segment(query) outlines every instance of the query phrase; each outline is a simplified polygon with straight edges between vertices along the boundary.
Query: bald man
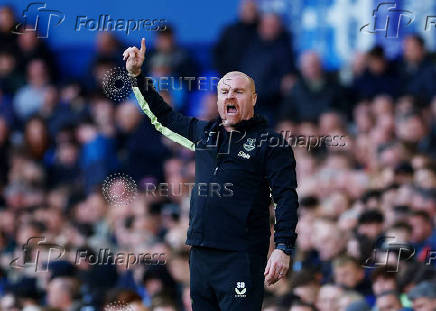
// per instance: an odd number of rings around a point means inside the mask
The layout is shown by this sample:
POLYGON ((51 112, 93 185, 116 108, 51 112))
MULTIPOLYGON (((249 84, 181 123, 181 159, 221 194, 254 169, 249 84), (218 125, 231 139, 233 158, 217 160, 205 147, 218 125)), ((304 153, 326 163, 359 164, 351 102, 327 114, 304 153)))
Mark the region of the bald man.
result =
POLYGON ((139 104, 157 130, 174 141, 195 152, 195 185, 191 192, 190 221, 186 244, 191 245, 190 258, 190 289, 193 311, 261 310, 265 285, 272 285, 287 274, 296 238, 296 232, 298 200, 296 190, 297 185, 293 152, 281 135, 268 130, 265 119, 253 113, 257 98, 254 81, 242 72, 228 72, 219 82, 217 88, 218 98, 217 102, 219 118, 208 122, 185 116, 173 110, 154 89, 151 79, 146 79, 141 71, 145 55, 145 40, 141 39, 141 48, 129 47, 123 54, 127 70, 135 83, 133 89, 139 104), (271 195, 275 203, 274 250, 267 262, 270 237, 269 207, 272 202, 271 195))

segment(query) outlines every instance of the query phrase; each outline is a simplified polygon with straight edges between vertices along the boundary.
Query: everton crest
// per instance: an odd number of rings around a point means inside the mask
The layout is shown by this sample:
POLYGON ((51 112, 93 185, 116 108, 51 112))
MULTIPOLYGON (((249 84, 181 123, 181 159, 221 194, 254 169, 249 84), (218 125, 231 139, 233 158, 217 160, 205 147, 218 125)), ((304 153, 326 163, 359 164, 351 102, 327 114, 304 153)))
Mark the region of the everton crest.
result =
POLYGON ((255 147, 256 139, 254 138, 248 138, 246 142, 243 145, 244 149, 249 152, 250 151, 252 151, 255 147))

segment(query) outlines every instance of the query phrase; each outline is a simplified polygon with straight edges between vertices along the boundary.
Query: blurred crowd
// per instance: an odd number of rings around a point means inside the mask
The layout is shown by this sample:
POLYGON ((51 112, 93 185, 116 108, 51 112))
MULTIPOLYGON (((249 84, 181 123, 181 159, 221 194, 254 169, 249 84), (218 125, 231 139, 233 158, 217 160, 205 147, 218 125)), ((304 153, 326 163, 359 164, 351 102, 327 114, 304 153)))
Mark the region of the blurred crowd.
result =
MULTIPOLYGON (((312 149, 295 145, 300 205, 297 246, 292 272, 284 279, 266 290, 264 311, 279 311, 436 310, 436 64, 420 35, 412 34, 402 39, 403 53, 399 59, 387 59, 379 46, 355 54, 348 64, 333 72, 325 70, 320 57, 314 50, 295 55, 291 36, 279 15, 260 11, 253 1, 242 1, 238 20, 223 29, 210 54, 214 68, 203 68, 192 52, 177 43, 175 30, 169 26, 149 44, 144 70, 150 77, 194 76, 214 69, 220 76, 229 71, 240 70, 254 78, 258 95, 257 112, 266 116, 276 132, 316 137, 341 135, 346 143, 336 146, 320 142, 312 149)), ((194 160, 191 152, 159 135, 131 97, 116 103, 103 93, 102 81, 107 71, 122 64, 123 43, 107 32, 98 33, 94 60, 82 79, 68 79, 62 75, 54 53, 34 31, 12 34, 11 29, 18 23, 12 8, 4 6, 0 8, 0 311, 53 311, 128 310, 115 307, 117 303, 130 304, 131 310, 190 311, 188 249, 184 244, 189 217, 189 189, 179 186, 194 181, 194 160), (118 172, 130 177, 120 180, 137 188, 135 199, 124 206, 112 206, 102 191, 104 180, 118 172), (112 260, 115 254, 165 254, 163 261, 138 261, 130 265, 112 260), (145 192, 148 184, 169 183, 167 194, 145 192), (98 255, 103 264, 95 264, 98 255)), ((167 90, 160 93, 178 111, 191 112, 203 120, 217 117, 215 92, 204 92, 193 110, 191 93, 167 90)), ((275 221, 271 205, 271 225, 275 221)))

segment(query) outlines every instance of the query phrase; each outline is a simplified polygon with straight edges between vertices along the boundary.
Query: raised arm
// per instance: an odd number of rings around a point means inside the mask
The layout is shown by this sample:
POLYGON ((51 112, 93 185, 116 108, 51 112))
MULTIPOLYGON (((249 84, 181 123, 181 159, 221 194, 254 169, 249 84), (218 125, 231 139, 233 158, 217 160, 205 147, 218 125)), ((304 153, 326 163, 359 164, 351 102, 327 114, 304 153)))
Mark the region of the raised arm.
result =
POLYGON ((144 38, 142 38, 140 49, 134 47, 130 47, 124 51, 123 58, 126 62, 126 69, 130 77, 134 78, 133 89, 134 93, 141 108, 148 117, 157 130, 170 139, 178 143, 191 150, 195 150, 195 142, 198 141, 203 133, 203 130, 207 122, 199 120, 193 117, 185 116, 175 111, 168 105, 154 88, 152 80, 147 78, 140 72, 144 61, 146 48, 144 38))

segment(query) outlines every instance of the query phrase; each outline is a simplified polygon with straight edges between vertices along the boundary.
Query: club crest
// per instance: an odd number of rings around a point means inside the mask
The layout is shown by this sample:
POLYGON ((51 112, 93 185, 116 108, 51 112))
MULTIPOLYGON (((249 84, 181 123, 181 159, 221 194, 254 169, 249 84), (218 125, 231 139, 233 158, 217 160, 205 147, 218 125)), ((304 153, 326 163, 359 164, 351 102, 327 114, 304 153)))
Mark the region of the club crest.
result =
POLYGON ((243 145, 244 149, 249 152, 250 151, 252 151, 255 147, 256 139, 254 138, 248 138, 246 142, 243 145))

